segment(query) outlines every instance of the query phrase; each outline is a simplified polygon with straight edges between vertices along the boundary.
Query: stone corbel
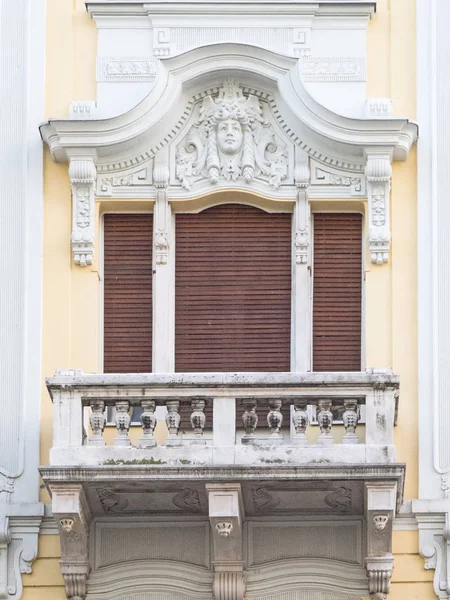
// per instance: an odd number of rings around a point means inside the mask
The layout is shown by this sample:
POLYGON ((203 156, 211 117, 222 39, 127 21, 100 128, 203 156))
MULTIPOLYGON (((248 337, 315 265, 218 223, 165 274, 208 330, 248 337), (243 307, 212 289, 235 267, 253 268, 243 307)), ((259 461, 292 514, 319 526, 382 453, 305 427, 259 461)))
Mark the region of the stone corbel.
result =
POLYGON ((441 600, 450 600, 450 501, 444 488, 446 498, 441 500, 413 500, 412 509, 418 523, 420 555, 425 559, 425 570, 435 570, 433 582, 435 595, 441 600))
POLYGON ((365 564, 369 582, 369 591, 372 600, 385 600, 389 592, 394 560, 392 553, 392 535, 393 521, 395 516, 397 488, 396 483, 386 482, 369 483, 365 484, 365 512, 367 531, 367 550, 365 564))
POLYGON ((73 211, 72 234, 72 248, 74 263, 83 267, 92 264, 94 249, 95 215, 94 217, 96 168, 92 157, 84 159, 70 159, 69 174, 72 190, 72 207, 73 211))
POLYGON ((390 220, 390 186, 392 170, 391 163, 391 158, 389 154, 373 154, 367 153, 366 173, 367 189, 369 209, 369 248, 372 263, 380 265, 388 262, 391 241, 390 220))
POLYGON ((32 573, 32 564, 37 555, 39 528, 42 520, 44 508, 43 504, 37 503, 23 503, 19 504, 7 503, 1 507, 0 524, 0 600, 20 600, 23 590, 22 573, 32 573))
POLYGON ((213 591, 215 600, 242 600, 246 589, 244 576, 243 549, 242 531, 244 515, 241 488, 240 484, 206 484, 209 502, 209 516, 213 539, 213 554, 214 576, 213 591))
POLYGON ((87 582, 90 570, 88 549, 89 529, 92 518, 82 485, 70 485, 66 486, 51 486, 52 500, 52 510, 59 529, 61 548, 61 571, 65 584, 66 597, 74 600, 82 600, 86 597, 87 589, 87 582))

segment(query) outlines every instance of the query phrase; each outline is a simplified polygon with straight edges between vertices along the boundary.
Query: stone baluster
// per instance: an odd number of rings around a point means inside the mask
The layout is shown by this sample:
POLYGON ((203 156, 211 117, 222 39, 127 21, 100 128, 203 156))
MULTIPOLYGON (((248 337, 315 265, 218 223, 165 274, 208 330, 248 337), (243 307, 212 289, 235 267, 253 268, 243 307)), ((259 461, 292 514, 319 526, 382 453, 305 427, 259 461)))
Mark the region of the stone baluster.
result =
POLYGON ((281 412, 282 400, 280 399, 270 399, 268 403, 269 407, 269 411, 267 417, 267 422, 270 429, 270 440, 272 444, 276 440, 282 440, 282 436, 280 430, 283 421, 283 417, 281 412))
POLYGON ((350 399, 344 401, 345 410, 343 414, 343 420, 346 433, 343 439, 343 444, 359 444, 359 439, 355 432, 358 421, 358 404, 357 400, 350 399))
POLYGON ((305 446, 309 443, 306 435, 306 431, 309 421, 307 410, 307 399, 299 399, 294 401, 293 425, 295 429, 294 440, 293 438, 294 443, 300 446, 305 446))
POLYGON ((116 437, 114 441, 114 445, 121 446, 127 446, 131 444, 129 437, 130 418, 129 411, 130 405, 128 401, 119 401, 115 403, 116 413, 115 420, 117 431, 116 437))
POLYGON ((179 435, 179 431, 180 423, 181 418, 179 412, 180 404, 180 400, 167 400, 166 403, 167 410, 167 414, 165 418, 167 426, 169 433, 169 435, 166 441, 166 445, 181 445, 181 439, 179 435))
POLYGON ((255 399, 246 399, 243 401, 244 411, 242 418, 242 422, 244 427, 245 433, 242 439, 242 443, 253 443, 256 438, 255 434, 255 430, 257 426, 258 422, 258 417, 256 411, 257 404, 255 399))
POLYGON ((319 401, 318 406, 318 413, 317 417, 320 429, 320 434, 318 439, 318 443, 325 446, 333 444, 333 438, 331 433, 331 429, 333 421, 333 416, 331 410, 332 404, 331 400, 324 399, 319 401))
POLYGON ((106 421, 106 418, 104 414, 105 406, 104 401, 100 400, 92 400, 90 403, 91 411, 90 420, 90 424, 92 432, 92 435, 89 439, 89 445, 98 446, 104 446, 105 442, 103 438, 103 433, 106 421))
POLYGON ((194 442, 203 443, 203 434, 206 422, 206 418, 204 413, 205 405, 205 400, 200 398, 194 398, 191 402, 192 412, 190 416, 190 420, 193 431, 194 437, 194 442))
POLYGON ((155 414, 155 400, 144 400, 141 403, 142 411, 140 419, 143 430, 143 434, 139 442, 139 447, 144 448, 156 447, 156 441, 154 437, 154 431, 157 421, 155 414))

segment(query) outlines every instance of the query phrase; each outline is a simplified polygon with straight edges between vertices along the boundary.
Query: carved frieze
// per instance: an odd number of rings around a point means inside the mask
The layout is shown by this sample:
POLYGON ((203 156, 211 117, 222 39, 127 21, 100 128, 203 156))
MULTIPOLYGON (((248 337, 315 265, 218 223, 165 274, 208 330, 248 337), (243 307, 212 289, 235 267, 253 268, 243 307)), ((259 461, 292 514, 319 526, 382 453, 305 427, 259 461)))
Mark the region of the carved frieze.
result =
POLYGON ((346 173, 323 165, 315 161, 311 161, 311 182, 312 186, 323 186, 333 190, 333 195, 338 192, 345 196, 364 196, 365 192, 365 183, 363 174, 358 174, 346 173))
POLYGON ((352 506, 352 492, 351 488, 341 486, 328 494, 324 499, 325 504, 331 508, 335 509, 341 512, 346 512, 350 510, 352 506))
POLYGON ((132 187, 139 188, 143 186, 149 186, 151 183, 151 169, 147 167, 143 168, 141 168, 131 171, 121 172, 117 172, 114 174, 102 174, 98 176, 97 181, 96 192, 98 196, 110 196, 116 192, 123 195, 123 189, 132 187))
POLYGON ((220 181, 240 181, 250 184, 256 179, 262 179, 276 190, 287 176, 287 165, 288 159, 287 148, 277 137, 272 125, 265 119, 262 104, 259 98, 252 94, 244 95, 243 90, 236 81, 230 79, 225 81, 217 97, 209 95, 204 98, 199 108, 197 118, 185 138, 178 144, 176 152, 176 176, 186 190, 190 190, 194 183, 203 179, 209 179, 210 183, 216 184, 220 181))
POLYGON ((304 56, 300 62, 300 70, 303 80, 307 82, 362 82, 366 81, 366 59, 361 57, 326 57, 304 56))
POLYGON ((182 490, 173 496, 172 501, 175 506, 189 512, 198 513, 202 513, 202 507, 200 501, 199 494, 197 490, 187 488, 182 490))
POLYGON ((98 497, 105 512, 110 513, 114 513, 123 511, 129 504, 127 499, 122 500, 120 496, 109 490, 106 488, 97 490, 98 497))
POLYGON ((154 58, 150 56, 134 56, 128 57, 106 56, 100 56, 97 60, 97 82, 131 82, 154 81, 156 74, 156 63, 154 58))

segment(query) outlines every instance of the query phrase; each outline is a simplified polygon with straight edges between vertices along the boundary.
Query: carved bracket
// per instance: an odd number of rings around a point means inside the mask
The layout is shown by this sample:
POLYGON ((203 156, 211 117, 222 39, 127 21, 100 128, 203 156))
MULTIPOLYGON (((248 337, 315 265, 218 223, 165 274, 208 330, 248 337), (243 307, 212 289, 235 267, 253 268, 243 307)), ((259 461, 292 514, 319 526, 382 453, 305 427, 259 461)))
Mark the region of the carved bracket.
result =
POLYGON ((391 238, 390 225, 390 184, 392 171, 390 155, 374 155, 368 154, 367 160, 366 171, 367 188, 369 208, 369 247, 372 263, 380 265, 388 262, 389 256, 391 238))
POLYGON ((420 552, 425 561, 425 570, 435 569, 433 582, 435 595, 441 600, 450 600, 450 500, 446 498, 442 500, 413 500, 412 509, 418 523, 420 552))
POLYGON ((214 576, 213 591, 215 600, 242 600, 246 589, 243 571, 244 567, 243 560, 243 537, 242 533, 244 514, 241 488, 240 484, 206 484, 209 502, 209 516, 213 537, 213 549, 214 576))
POLYGON ((70 160, 69 174, 72 190, 73 211, 72 234, 72 251, 75 264, 82 266, 91 265, 94 251, 94 210, 95 200, 94 191, 96 176, 96 168, 92 158, 82 160, 74 159, 70 160))
POLYGON ((82 485, 68 485, 66 486, 51 486, 52 500, 52 510, 59 529, 61 548, 61 572, 64 578, 67 597, 76 600, 81 600, 85 598, 87 593, 86 584, 90 573, 88 548, 89 528, 92 518, 82 485))
POLYGON ((365 513, 367 528, 367 550, 365 564, 369 582, 369 590, 372 600, 385 600, 389 592, 394 560, 392 553, 392 527, 395 514, 397 490, 396 483, 386 482, 365 483, 365 513))
POLYGON ((23 594, 22 573, 32 573, 32 564, 37 555, 39 529, 43 514, 44 505, 39 503, 19 504, 8 503, 3 506, 0 517, 0 600, 19 600, 23 594))

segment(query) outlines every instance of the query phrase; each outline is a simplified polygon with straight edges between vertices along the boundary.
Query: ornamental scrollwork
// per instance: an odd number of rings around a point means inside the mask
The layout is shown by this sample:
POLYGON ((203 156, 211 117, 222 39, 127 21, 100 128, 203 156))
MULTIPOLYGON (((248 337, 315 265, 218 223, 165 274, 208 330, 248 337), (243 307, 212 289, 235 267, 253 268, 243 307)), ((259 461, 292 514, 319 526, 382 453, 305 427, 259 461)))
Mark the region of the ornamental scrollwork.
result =
POLYGON ((232 181, 243 180, 249 185, 256 177, 265 180, 274 188, 278 188, 287 175, 287 148, 277 138, 272 126, 264 117, 262 104, 255 95, 245 95, 237 82, 231 79, 225 81, 219 92, 218 97, 206 96, 200 106, 198 116, 187 135, 177 147, 176 154, 176 175, 185 189, 189 190, 195 181, 206 178, 213 184, 223 181, 232 181))

